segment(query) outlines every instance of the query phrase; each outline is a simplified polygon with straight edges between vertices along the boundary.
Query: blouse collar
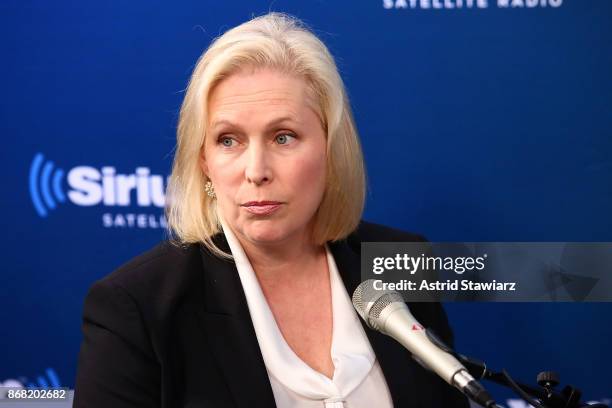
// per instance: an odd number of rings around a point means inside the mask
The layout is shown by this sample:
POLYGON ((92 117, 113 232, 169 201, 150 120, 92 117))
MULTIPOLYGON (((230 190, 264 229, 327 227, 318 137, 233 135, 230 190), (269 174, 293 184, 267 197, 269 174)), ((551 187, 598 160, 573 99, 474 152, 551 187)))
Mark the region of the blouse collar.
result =
POLYGON ((268 374, 289 389, 303 396, 313 399, 343 398, 349 395, 368 375, 375 361, 375 355, 350 300, 341 278, 332 254, 327 244, 325 246, 331 286, 333 325, 331 355, 335 368, 332 380, 316 371, 299 358, 286 342, 278 327, 249 260, 233 231, 221 220, 225 237, 232 253, 245 294, 249 311, 268 374))

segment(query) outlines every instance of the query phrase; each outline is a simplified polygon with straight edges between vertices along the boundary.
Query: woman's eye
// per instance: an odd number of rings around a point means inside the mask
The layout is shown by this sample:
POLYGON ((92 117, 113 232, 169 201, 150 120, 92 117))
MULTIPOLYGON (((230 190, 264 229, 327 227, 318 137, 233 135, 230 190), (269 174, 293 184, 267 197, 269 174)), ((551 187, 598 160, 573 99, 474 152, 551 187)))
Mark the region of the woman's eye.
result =
POLYGON ((280 144, 288 144, 292 142, 292 139, 295 139, 295 136, 289 133, 282 133, 284 134, 280 134, 276 137, 276 141, 280 144))
POLYGON ((232 147, 233 145, 234 139, 229 137, 222 137, 218 139, 218 143, 222 144, 225 147, 232 147))

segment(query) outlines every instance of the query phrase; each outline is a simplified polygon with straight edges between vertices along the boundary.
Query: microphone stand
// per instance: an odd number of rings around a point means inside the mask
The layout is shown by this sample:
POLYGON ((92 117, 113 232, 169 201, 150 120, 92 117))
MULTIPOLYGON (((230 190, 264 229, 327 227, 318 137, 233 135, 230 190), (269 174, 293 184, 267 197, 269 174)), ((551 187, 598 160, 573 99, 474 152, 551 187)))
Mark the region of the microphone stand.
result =
POLYGON ((488 380, 509 388, 516 392, 520 397, 534 407, 539 408, 606 408, 609 406, 602 403, 592 404, 585 404, 580 401, 581 391, 577 388, 567 384, 560 393, 552 389, 559 384, 557 375, 553 372, 548 371, 540 372, 537 377, 537 381, 540 388, 535 387, 515 381, 511 377, 505 369, 500 372, 495 372, 485 368, 486 366, 477 367, 478 363, 474 364, 476 360, 457 354, 454 355, 463 363, 471 374, 475 376, 480 374, 480 378, 488 380))
POLYGON ((540 372, 537 377, 538 388, 514 381, 505 369, 500 372, 496 372, 489 370, 484 362, 457 353, 440 340, 430 329, 426 329, 426 333, 431 341, 443 350, 455 356, 458 360, 462 362, 471 375, 478 379, 485 379, 507 387, 511 389, 515 392, 523 399, 534 407, 539 408, 608 408, 608 405, 602 403, 590 404, 581 403, 580 398, 582 394, 578 388, 568 385, 565 386, 560 393, 553 389, 559 384, 559 379, 556 373, 549 371, 540 372))

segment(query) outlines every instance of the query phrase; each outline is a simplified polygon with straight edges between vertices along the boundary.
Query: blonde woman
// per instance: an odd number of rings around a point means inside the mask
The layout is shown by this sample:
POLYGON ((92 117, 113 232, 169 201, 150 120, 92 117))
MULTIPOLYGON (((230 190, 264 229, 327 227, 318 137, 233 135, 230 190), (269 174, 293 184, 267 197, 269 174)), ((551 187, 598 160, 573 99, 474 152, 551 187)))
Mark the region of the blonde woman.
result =
MULTIPOLYGON (((360 282, 360 241, 420 241, 423 237, 361 221, 365 192, 364 163, 345 88, 327 47, 296 18, 273 12, 235 27, 216 39, 200 58, 190 80, 180 114, 176 152, 167 199, 167 213, 172 239, 137 257, 91 287, 84 305, 83 334, 74 401, 74 407, 305 407, 338 408, 468 406, 461 394, 413 362, 407 352, 392 340, 364 328, 351 305, 349 296, 360 282)), ((411 308, 414 314, 450 344, 453 338, 444 313, 439 304, 418 304, 411 308)))

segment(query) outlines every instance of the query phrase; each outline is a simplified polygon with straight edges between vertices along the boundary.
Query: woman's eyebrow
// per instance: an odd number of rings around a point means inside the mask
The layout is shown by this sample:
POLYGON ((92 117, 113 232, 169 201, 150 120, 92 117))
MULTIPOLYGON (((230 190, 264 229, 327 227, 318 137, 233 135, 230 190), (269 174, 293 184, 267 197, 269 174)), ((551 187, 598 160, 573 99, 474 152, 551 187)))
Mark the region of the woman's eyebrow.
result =
MULTIPOLYGON (((271 128, 283 123, 287 123, 298 124, 299 122, 295 120, 292 116, 284 116, 275 119, 270 122, 266 125, 266 129, 271 128)), ((223 125, 225 125, 236 128, 241 129, 241 125, 239 123, 235 123, 229 120, 225 119, 220 119, 213 122, 210 129, 214 129, 223 125)))

